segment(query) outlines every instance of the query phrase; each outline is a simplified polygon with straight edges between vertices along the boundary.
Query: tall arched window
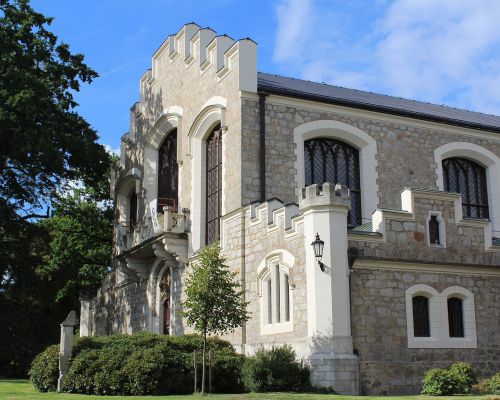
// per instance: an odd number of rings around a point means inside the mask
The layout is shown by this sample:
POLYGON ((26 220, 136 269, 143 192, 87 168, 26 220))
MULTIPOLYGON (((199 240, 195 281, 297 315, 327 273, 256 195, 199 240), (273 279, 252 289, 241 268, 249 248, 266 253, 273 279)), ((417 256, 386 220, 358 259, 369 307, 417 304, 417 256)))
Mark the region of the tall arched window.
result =
POLYGON ((134 191, 131 195, 129 201, 129 217, 130 229, 134 229, 137 224, 137 195, 134 191))
POLYGON ((177 152, 177 129, 168 134, 159 149, 158 188, 158 202, 157 207, 160 212, 162 211, 164 206, 172 206, 176 211, 178 203, 178 175, 177 152))
POLYGON ((359 164, 359 153, 357 149, 344 142, 328 138, 316 138, 304 141, 304 153, 305 185, 317 184, 321 185, 326 182, 335 184, 338 183, 349 186, 351 196, 351 208, 348 219, 349 226, 356 226, 362 224, 361 205, 360 173, 359 164))
POLYGON ((219 123, 214 129, 206 141, 206 245, 219 238, 220 232, 221 203, 222 201, 222 134, 219 123))
POLYGON ((414 337, 430 337, 429 309, 429 299, 424 296, 416 296, 412 298, 413 315, 414 337))
POLYGON ((447 300, 448 310, 449 334, 450 337, 464 337, 463 307, 463 303, 462 299, 456 297, 452 297, 447 300))
POLYGON ((449 158, 442 161, 443 170, 444 190, 446 191, 460 193, 462 197, 463 216, 473 218, 489 218, 489 213, 487 189, 485 168, 478 164, 468 159, 462 158, 449 158))

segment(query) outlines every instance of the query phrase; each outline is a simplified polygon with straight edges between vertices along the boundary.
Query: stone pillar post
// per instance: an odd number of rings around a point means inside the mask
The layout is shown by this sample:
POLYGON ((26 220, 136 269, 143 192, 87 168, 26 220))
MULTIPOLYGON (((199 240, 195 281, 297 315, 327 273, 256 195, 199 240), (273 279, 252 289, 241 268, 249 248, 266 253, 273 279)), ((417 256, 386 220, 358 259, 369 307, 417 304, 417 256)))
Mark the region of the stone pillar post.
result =
POLYGON ((71 311, 61 325, 61 337, 60 341, 59 362, 59 375, 57 389, 58 392, 62 391, 64 384, 64 380, 65 376, 69 369, 69 359, 72 353, 73 335, 74 328, 77 324, 76 311, 71 311))
POLYGON ((311 379, 313 384, 334 388, 337 393, 355 395, 359 393, 359 360, 353 353, 351 330, 350 308, 347 225, 347 215, 350 208, 350 196, 347 186, 324 183, 321 191, 317 184, 303 188, 299 202, 304 218, 304 242, 306 257, 308 328, 311 370, 311 379), (326 267, 326 271, 322 272, 315 257, 311 244, 315 239, 316 232, 325 243, 322 261, 326 267))

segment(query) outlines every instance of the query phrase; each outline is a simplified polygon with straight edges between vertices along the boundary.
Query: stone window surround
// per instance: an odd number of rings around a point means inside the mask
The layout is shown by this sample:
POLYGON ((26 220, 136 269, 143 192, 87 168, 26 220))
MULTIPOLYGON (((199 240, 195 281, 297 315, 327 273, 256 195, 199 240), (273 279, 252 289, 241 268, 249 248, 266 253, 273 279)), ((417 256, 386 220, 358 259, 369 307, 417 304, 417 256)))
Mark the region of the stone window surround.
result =
POLYGON ((477 348, 476 325, 475 319, 474 296, 469 290, 459 286, 452 286, 447 288, 440 293, 430 286, 423 284, 417 284, 405 290, 408 346, 408 348, 477 348), (414 337, 412 298, 415 296, 426 296, 429 300, 429 309, 430 337, 414 337), (449 336, 447 300, 452 297, 457 297, 463 300, 463 316, 465 337, 461 338, 455 338, 449 336))
POLYGON ((141 220, 139 213, 140 202, 139 190, 141 171, 136 168, 130 168, 124 175, 117 186, 116 204, 118 211, 118 222, 123 223, 128 223, 130 220, 130 198, 133 193, 136 193, 138 198, 138 204, 137 202, 138 210, 137 221, 141 220))
MULTIPOLYGON (((278 249, 267 254, 257 268, 257 294, 259 298, 260 308, 260 331, 261 335, 276 334, 278 333, 293 332, 293 290, 294 286, 292 282, 292 272, 295 261, 295 257, 291 253, 284 249, 278 249), (289 279, 289 291, 288 295, 289 303, 289 321, 268 324, 266 319, 267 315, 265 309, 268 303, 267 293, 263 286, 265 282, 269 279, 270 275, 272 280, 272 267, 279 265, 280 276, 288 275, 289 279)), ((280 295, 280 299, 284 298, 283 287, 284 279, 281 279, 280 295)), ((280 313, 284 316, 284 302, 280 301, 281 308, 280 313)), ((275 305, 275 300, 272 295, 272 300, 275 305)))
MULTIPOLYGON (((224 128, 226 124, 225 117, 226 103, 226 99, 216 96, 207 101, 196 118, 188 135, 189 145, 189 155, 191 159, 192 166, 191 183, 192 192, 191 203, 191 248, 188 252, 193 253, 205 246, 205 233, 206 203, 205 199, 206 193, 206 140, 216 125, 220 123, 222 130, 222 192, 224 195, 225 189, 225 176, 226 172, 224 163, 226 148, 226 136, 224 128)), ((225 200, 223 194, 222 198, 221 215, 225 215, 225 200)))
POLYGON ((434 154, 436 166, 437 186, 439 190, 444 191, 444 184, 442 162, 445 159, 455 157, 467 158, 483 166, 486 170, 487 189, 488 195, 488 201, 490 212, 490 219, 492 223, 492 231, 500 233, 500 183, 500 158, 492 152, 481 146, 467 142, 450 142, 435 149, 434 154))
POLYGON ((426 219, 426 224, 427 246, 432 247, 443 248, 447 248, 446 237, 446 229, 443 217, 442 216, 442 211, 428 210, 428 215, 426 219), (430 241, 429 223, 432 216, 436 216, 439 224, 439 236, 440 244, 431 244, 430 241))
MULTIPOLYGON (((359 158, 361 198, 361 210, 363 219, 368 219, 378 206, 378 178, 376 154, 377 154, 377 147, 376 140, 363 131, 351 125, 333 120, 317 120, 297 126, 294 130, 294 139, 296 151, 296 159, 295 163, 296 175, 296 194, 298 199, 300 195, 300 190, 305 186, 304 161, 304 141, 315 138, 331 138, 345 142, 357 148, 359 152, 359 158)), ((334 184, 337 182, 330 182, 334 184)))

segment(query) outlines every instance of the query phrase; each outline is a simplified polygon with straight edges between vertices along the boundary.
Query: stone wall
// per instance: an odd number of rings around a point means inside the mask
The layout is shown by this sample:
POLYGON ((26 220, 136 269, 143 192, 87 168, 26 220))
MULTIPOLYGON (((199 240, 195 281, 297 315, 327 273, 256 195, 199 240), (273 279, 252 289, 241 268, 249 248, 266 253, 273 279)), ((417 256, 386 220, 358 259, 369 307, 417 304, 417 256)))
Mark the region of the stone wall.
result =
MULTIPOLYGON (((296 100, 271 95, 266 98, 266 198, 277 197, 286 202, 295 201, 296 172, 294 164, 297 156, 294 141, 294 129, 305 123, 320 120, 331 120, 345 123, 359 129, 375 139, 377 144, 378 204, 379 208, 400 208, 399 192, 406 187, 415 187, 433 190, 438 190, 434 150, 442 145, 452 142, 467 142, 481 146, 500 157, 500 136, 446 125, 427 123, 417 120, 399 118, 397 122, 388 115, 376 113, 362 113, 352 109, 336 106, 296 100)), ((243 180, 243 197, 249 200, 255 194, 258 181, 254 173, 258 170, 258 154, 255 150, 259 129, 258 100, 248 98, 242 100, 242 129, 244 148, 242 157, 246 162, 246 168, 245 175, 254 178, 243 180)), ((369 214, 362 217, 369 218, 369 214)))
POLYGON ((356 268, 351 277, 352 331, 355 349, 359 355, 361 370, 361 389, 363 394, 380 395, 416 394, 420 391, 423 374, 428 368, 445 367, 456 361, 469 361, 482 377, 488 377, 500 370, 500 307, 500 277, 482 276, 474 274, 453 274, 440 272, 437 265, 435 273, 381 269, 366 269, 356 268), (474 293, 477 337, 477 349, 409 349, 407 345, 407 318, 405 304, 405 289, 416 284, 428 284, 439 292, 451 286, 461 286, 474 293))

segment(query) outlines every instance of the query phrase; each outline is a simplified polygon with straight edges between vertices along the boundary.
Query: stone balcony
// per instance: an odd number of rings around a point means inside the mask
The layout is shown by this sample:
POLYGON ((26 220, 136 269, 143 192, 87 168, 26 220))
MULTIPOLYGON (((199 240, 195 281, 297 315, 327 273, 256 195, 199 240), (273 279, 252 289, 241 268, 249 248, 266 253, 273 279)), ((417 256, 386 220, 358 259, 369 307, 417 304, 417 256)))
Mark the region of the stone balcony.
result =
POLYGON ((156 219, 149 217, 137 223, 135 227, 131 229, 130 224, 126 222, 118 222, 114 224, 115 238, 115 254, 118 256, 149 241, 166 233, 181 234, 187 232, 187 215, 183 212, 178 213, 173 211, 171 207, 165 207, 163 213, 158 213, 156 219))

